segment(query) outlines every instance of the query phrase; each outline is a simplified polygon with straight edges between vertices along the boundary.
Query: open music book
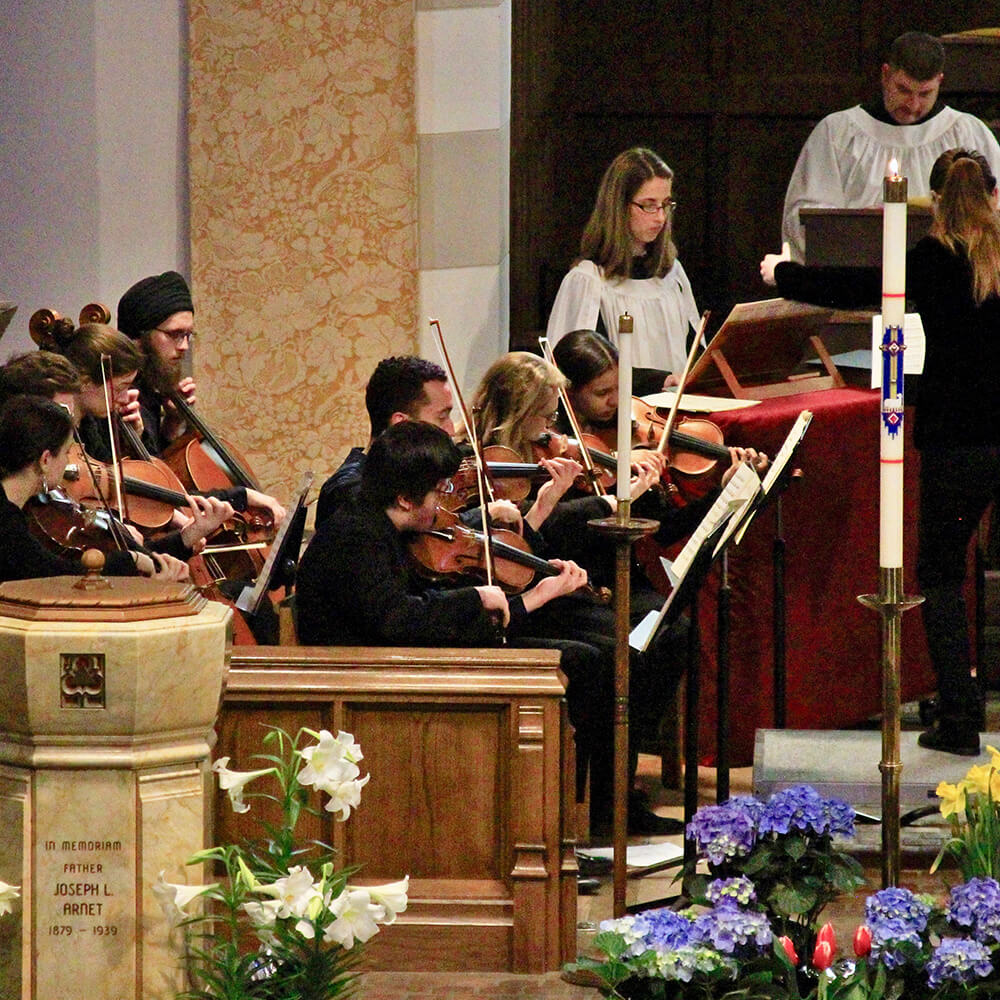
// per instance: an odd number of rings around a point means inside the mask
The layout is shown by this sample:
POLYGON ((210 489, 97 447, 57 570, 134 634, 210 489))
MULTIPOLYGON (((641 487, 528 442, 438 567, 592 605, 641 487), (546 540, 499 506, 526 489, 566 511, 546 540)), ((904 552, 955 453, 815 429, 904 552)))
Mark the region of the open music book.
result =
POLYGON ((707 568, 734 535, 738 544, 749 522, 778 483, 812 418, 811 412, 802 410, 762 480, 749 462, 741 465, 722 491, 674 561, 661 560, 672 588, 660 610, 651 612, 630 632, 629 645, 636 649, 645 652, 678 595, 686 590, 684 583, 696 563, 707 568))

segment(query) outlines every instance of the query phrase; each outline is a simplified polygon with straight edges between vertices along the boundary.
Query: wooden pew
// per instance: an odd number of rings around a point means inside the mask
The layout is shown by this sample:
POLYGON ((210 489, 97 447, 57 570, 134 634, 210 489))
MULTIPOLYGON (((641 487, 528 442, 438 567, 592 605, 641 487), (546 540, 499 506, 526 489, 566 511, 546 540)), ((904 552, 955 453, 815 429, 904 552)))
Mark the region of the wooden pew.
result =
MULTIPOLYGON (((274 647, 238 647, 234 648, 219 724, 216 756, 230 755, 233 769, 255 769, 265 724, 278 725, 293 734, 301 727, 351 731, 365 754, 362 771, 373 776, 363 791, 361 805, 345 824, 307 816, 300 822, 301 838, 317 838, 337 847, 343 864, 362 866, 353 883, 380 883, 411 875, 408 910, 369 942, 366 953, 373 969, 540 972, 555 970, 576 954, 575 761, 557 652, 548 650, 274 647)), ((224 793, 216 793, 214 843, 261 834, 254 818, 268 814, 265 803, 256 801, 250 814, 234 815, 224 793)))

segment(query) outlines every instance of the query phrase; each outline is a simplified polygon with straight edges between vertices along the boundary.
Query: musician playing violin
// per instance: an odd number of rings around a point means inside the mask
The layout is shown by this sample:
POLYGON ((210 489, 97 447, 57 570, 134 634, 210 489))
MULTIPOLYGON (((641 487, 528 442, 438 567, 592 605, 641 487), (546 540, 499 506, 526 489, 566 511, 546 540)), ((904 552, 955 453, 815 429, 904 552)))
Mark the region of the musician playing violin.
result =
POLYGON ((597 643, 564 634, 561 607, 577 601, 565 597, 582 586, 587 576, 575 563, 553 559, 559 575, 544 578, 523 595, 509 597, 498 587, 475 582, 452 587, 430 582, 414 571, 407 553, 407 537, 432 525, 437 503, 463 459, 460 451, 443 429, 415 420, 394 422, 372 442, 361 468, 359 489, 319 525, 301 560, 297 578, 298 636, 303 644, 453 646, 492 646, 498 642, 498 619, 511 646, 527 648, 553 648, 562 652, 561 669, 569 681, 567 698, 577 746, 578 798, 583 797, 588 766, 591 774, 591 800, 609 819, 611 806, 613 727, 613 655, 597 643))
MULTIPOLYGON (((618 349, 597 331, 577 330, 568 334, 554 346, 553 355, 557 366, 568 381, 567 394, 582 431, 598 434, 609 431, 617 433, 618 397, 618 349)), ((634 515, 660 520, 660 526, 655 538, 662 545, 670 545, 691 533, 717 497, 719 489, 714 486, 692 502, 680 507, 660 491, 648 491, 632 508, 634 515)), ((729 465, 721 476, 721 485, 725 485, 742 462, 750 461, 759 472, 768 466, 768 456, 751 448, 729 447, 729 465)), ((656 457, 663 472, 662 458, 649 448, 633 448, 633 458, 642 461, 656 457)), ((568 431, 567 415, 560 413, 557 427, 568 431)))
MULTIPOLYGON (((14 395, 0 407, 0 535, 4 539, 0 549, 0 581, 67 575, 82 575, 83 569, 80 558, 65 558, 48 551, 31 532, 23 507, 37 494, 60 482, 74 441, 72 417, 66 407, 40 396, 14 395)), ((111 575, 147 575, 168 581, 186 579, 188 565, 163 555, 124 550, 107 553, 104 573, 111 575)))
MULTIPOLYGON (((58 403, 75 418, 82 413, 88 437, 99 449, 106 446, 107 436, 100 436, 97 429, 100 425, 97 416, 106 417, 103 388, 97 393, 89 379, 82 376, 68 358, 51 351, 39 350, 12 358, 0 369, 0 403, 14 395, 37 395, 58 403)), ((227 502, 211 497, 189 496, 187 510, 179 510, 172 522, 176 529, 148 545, 153 549, 183 562, 205 547, 205 538, 234 515, 232 506, 227 502)), ((135 543, 143 543, 143 536, 129 524, 123 526, 135 543)), ((104 346, 116 346, 113 338, 103 338, 104 346)), ((63 486, 62 481, 49 482, 49 486, 63 486)), ((133 346, 124 338, 120 338, 130 350, 133 346)))
MULTIPOLYGON (((365 390, 365 403, 371 429, 369 444, 390 426, 409 420, 421 421, 434 425, 453 437, 456 429, 452 419, 454 401, 444 368, 435 363, 415 356, 396 356, 381 360, 371 375, 365 390)), ((366 449, 354 447, 336 472, 322 486, 317 504, 316 521, 317 527, 358 488, 366 458, 366 449)), ((507 500, 497 500, 488 505, 489 516, 493 521, 523 532, 521 513, 507 500)), ((568 475, 567 484, 581 469, 575 462, 560 459, 543 463, 550 473, 568 475)), ((525 517, 529 527, 543 519, 543 513, 532 509, 525 517)), ((471 522, 478 518, 478 513, 465 518, 471 522)))
MULTIPOLYGON (((137 390, 145 441, 149 451, 156 457, 187 429, 184 420, 168 397, 175 389, 189 405, 196 402, 196 386, 192 377, 180 375, 182 363, 195 337, 193 300, 186 281, 177 271, 170 271, 140 279, 125 292, 118 304, 117 321, 119 331, 137 344, 143 359, 135 384, 137 390)), ((275 498, 256 489, 244 487, 233 487, 240 492, 225 495, 239 512, 249 507, 270 511, 276 526, 283 520, 286 510, 275 498)))

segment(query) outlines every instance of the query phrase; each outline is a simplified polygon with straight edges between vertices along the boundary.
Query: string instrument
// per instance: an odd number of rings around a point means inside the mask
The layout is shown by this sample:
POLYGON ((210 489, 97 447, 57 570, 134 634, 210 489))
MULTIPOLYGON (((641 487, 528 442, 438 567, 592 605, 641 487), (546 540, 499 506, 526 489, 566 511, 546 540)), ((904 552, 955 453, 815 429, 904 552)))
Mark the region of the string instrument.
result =
POLYGON ((260 485, 242 454, 230 443, 217 436, 195 410, 178 391, 174 390, 167 396, 188 424, 189 430, 173 441, 163 450, 162 457, 184 483, 190 483, 190 488, 202 491, 222 489, 239 486, 260 491, 260 485))
MULTIPOLYGON (((491 528, 488 543, 485 534, 463 525, 454 513, 439 506, 434 528, 429 531, 415 534, 407 546, 418 572, 433 580, 450 580, 472 578, 482 581, 486 579, 486 551, 488 545, 492 553, 493 582, 510 594, 520 593, 530 585, 537 575, 558 576, 560 572, 555 566, 533 554, 525 539, 510 529, 491 528)), ((609 603, 611 594, 607 588, 595 588, 588 584, 568 596, 581 596, 601 605, 609 603)))
MULTIPOLYGON (((549 474, 542 465, 523 462, 517 452, 505 445, 491 445, 481 449, 494 498, 518 502, 528 496, 534 483, 549 479, 549 474)), ((448 510, 457 511, 480 502, 478 473, 472 458, 464 460, 452 478, 453 492, 443 497, 441 503, 448 510)))
MULTIPOLYGON (((181 485, 171 471, 152 462, 125 458, 121 464, 123 490, 129 495, 128 520, 146 532, 164 528, 171 523, 175 509, 187 509, 187 501, 181 485)), ((63 488, 70 498, 88 508, 102 508, 106 500, 113 509, 117 509, 112 488, 112 473, 110 467, 86 455, 78 442, 70 448, 69 458, 63 478, 63 488)))
POLYGON ((536 459, 563 457, 574 459, 586 468, 588 461, 594 470, 592 476, 582 475, 576 479, 575 486, 588 492, 605 491, 615 482, 617 471, 617 458, 605 449, 605 442, 597 436, 585 433, 581 435, 583 440, 550 431, 531 444, 536 459))
MULTIPOLYGON (((720 460, 728 463, 731 457, 729 450, 724 444, 724 436, 717 424, 705 418, 681 416, 669 433, 667 454, 670 467, 686 475, 697 476, 711 471, 720 460)), ((633 445, 656 449, 666 425, 666 418, 657 407, 649 405, 641 399, 632 397, 633 445)))
POLYGON ((125 534, 106 510, 83 507, 69 497, 59 488, 51 488, 29 499, 24 509, 31 532, 48 548, 60 556, 69 557, 80 556, 87 548, 95 548, 106 554, 128 547, 121 536, 125 534))

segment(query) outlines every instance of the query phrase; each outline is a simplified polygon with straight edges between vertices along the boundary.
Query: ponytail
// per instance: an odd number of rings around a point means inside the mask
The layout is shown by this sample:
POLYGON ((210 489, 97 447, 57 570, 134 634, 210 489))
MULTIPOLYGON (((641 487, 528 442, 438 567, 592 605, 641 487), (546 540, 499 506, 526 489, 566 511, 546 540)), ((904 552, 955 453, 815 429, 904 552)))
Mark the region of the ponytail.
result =
POLYGON ((997 183, 985 158, 978 153, 963 150, 952 150, 942 156, 951 160, 939 191, 939 200, 931 234, 954 252, 960 244, 969 260, 972 270, 972 289, 975 302, 980 305, 989 296, 1000 296, 1000 217, 991 199, 997 183))

